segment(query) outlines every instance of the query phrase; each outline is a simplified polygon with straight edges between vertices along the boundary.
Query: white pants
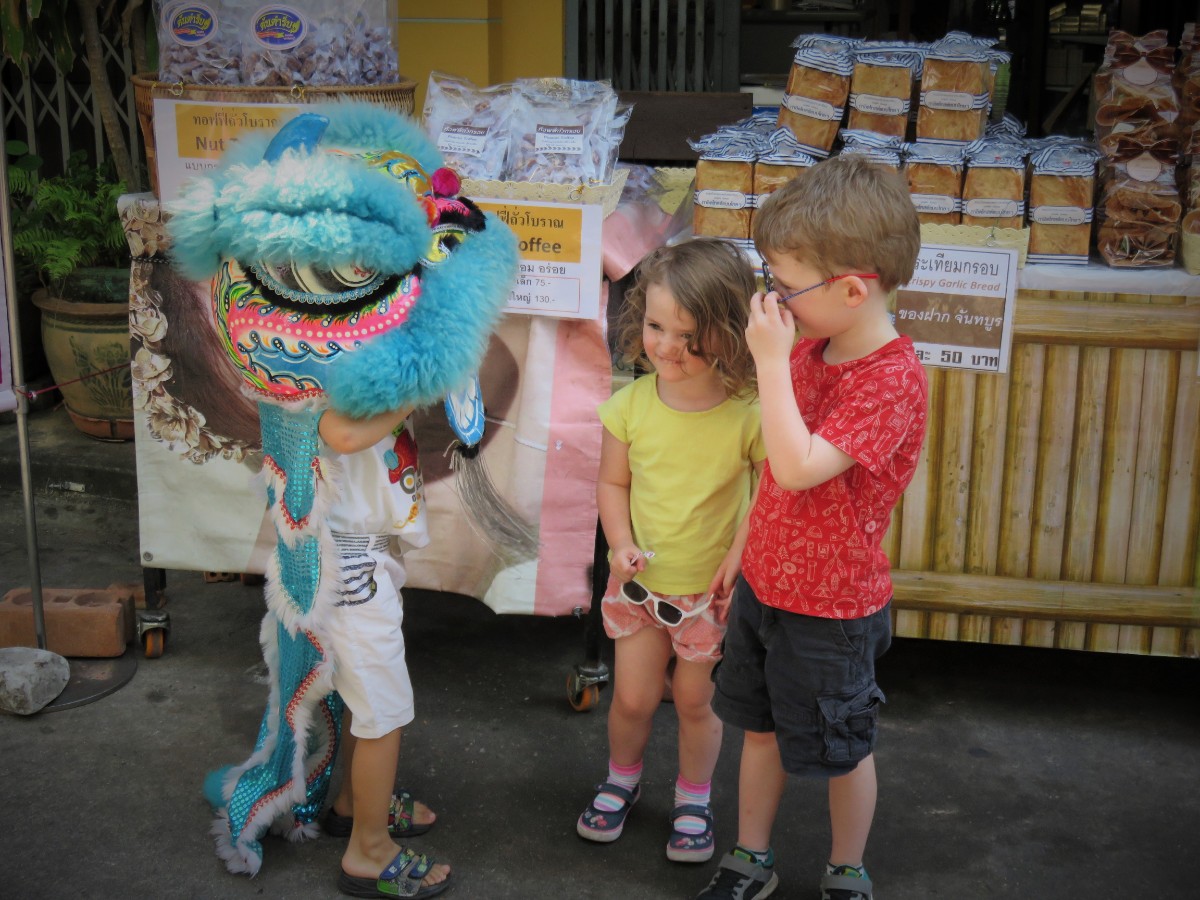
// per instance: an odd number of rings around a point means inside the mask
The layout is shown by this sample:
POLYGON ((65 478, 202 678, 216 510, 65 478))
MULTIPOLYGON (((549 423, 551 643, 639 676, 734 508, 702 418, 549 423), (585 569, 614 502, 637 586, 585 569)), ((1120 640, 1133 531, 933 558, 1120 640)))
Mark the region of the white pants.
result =
POLYGON ((406 664, 402 628, 403 612, 400 590, 407 577, 400 557, 392 553, 392 536, 334 533, 341 561, 342 589, 327 616, 327 633, 334 665, 333 684, 352 714, 351 733, 358 738, 379 738, 412 722, 415 717, 413 692, 406 664))

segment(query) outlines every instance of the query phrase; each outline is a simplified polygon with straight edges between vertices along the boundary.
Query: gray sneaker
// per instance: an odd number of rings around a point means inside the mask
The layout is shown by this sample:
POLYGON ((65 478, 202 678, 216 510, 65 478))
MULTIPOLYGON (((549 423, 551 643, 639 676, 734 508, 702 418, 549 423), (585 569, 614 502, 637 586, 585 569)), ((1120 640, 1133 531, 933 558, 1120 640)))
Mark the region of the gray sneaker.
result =
POLYGON ((838 866, 830 873, 823 876, 820 884, 822 900, 873 900, 872 883, 865 873, 861 875, 846 873, 857 871, 849 866, 838 866))
POLYGON ((772 868, 745 859, 728 852, 721 860, 719 869, 706 889, 697 896, 696 900, 761 900, 771 895, 778 886, 779 880, 772 868))

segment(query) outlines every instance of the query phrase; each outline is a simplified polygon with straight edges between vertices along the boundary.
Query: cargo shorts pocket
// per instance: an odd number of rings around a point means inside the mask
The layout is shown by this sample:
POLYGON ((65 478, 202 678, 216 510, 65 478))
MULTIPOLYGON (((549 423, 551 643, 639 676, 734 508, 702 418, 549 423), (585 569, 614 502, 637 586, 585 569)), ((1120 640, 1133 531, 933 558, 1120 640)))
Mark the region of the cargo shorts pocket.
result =
POLYGON ((887 700, 877 685, 873 684, 849 698, 834 696, 819 697, 817 701, 821 720, 819 724, 824 740, 823 762, 834 765, 856 763, 868 756, 874 748, 877 731, 879 706, 887 700))

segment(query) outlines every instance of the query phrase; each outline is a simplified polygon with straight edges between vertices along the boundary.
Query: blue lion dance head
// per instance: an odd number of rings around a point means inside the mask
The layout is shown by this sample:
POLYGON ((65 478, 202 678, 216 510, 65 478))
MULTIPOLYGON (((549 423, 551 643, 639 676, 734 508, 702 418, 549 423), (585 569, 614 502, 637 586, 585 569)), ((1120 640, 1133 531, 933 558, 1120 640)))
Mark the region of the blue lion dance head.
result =
POLYGON ((226 353, 254 394, 267 401, 284 402, 326 394, 331 406, 354 417, 433 402, 464 386, 479 361, 518 270, 516 238, 504 224, 459 195, 459 178, 443 165, 438 151, 413 121, 373 103, 343 102, 315 106, 285 124, 273 138, 249 137, 237 141, 212 173, 191 183, 172 212, 173 259, 182 273, 197 280, 212 279, 213 308, 226 353))

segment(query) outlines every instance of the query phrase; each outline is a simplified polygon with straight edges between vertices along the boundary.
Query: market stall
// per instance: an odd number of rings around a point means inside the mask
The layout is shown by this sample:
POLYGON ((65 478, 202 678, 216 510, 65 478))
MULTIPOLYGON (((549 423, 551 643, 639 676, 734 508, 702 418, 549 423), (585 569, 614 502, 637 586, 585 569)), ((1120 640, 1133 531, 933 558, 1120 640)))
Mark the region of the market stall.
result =
POLYGON ((905 174, 922 224, 924 263, 898 297, 897 327, 911 336, 929 371, 931 394, 927 446, 918 472, 897 509, 885 543, 894 567, 896 633, 901 636, 1179 656, 1200 656, 1200 365, 1200 261, 1194 256, 1200 221, 1194 126, 1200 115, 1194 29, 1188 27, 1177 51, 1162 31, 1138 37, 1113 31, 1095 82, 1095 133, 1085 138, 1026 138, 1024 126, 992 103, 1009 55, 991 40, 954 32, 931 44, 865 41, 833 35, 800 35, 783 103, 696 140, 695 230, 734 241, 756 260, 751 238, 755 210, 780 184, 833 153, 862 153, 905 174), (1014 278, 981 279, 988 256, 1015 256, 1014 278), (975 321, 987 329, 960 341, 949 336, 975 321))
MULTIPOLYGON (((991 107, 1006 55, 988 42, 955 34, 931 48, 872 46, 822 35, 801 40, 782 109, 752 116, 695 143, 694 230, 736 240, 754 259, 749 237, 754 208, 765 195, 829 152, 863 152, 906 173, 931 247, 1011 248, 1014 270, 1003 290, 1003 326, 954 364, 943 366, 930 349, 931 413, 927 453, 896 514, 885 545, 896 569, 896 633, 903 636, 1182 656, 1200 655, 1200 471, 1196 411, 1200 404, 1200 279, 1177 264, 1187 258, 1186 189, 1174 199, 1149 160, 1164 149, 1099 141, 1108 156, 1079 142, 1024 143, 1021 126, 991 107), (1109 239, 1097 249, 1094 217, 1101 219, 1109 239)), ((511 85, 477 86, 440 74, 430 80, 425 125, 475 196, 502 207, 528 243, 521 280, 480 374, 490 423, 481 456, 518 531, 533 541, 514 555, 466 513, 446 452, 451 438, 439 412, 418 419, 431 513, 432 546, 409 557, 411 584, 477 596, 499 611, 560 615, 589 608, 596 518, 593 486, 601 433, 593 410, 612 384, 602 291, 583 301, 577 284, 599 285, 598 268, 564 270, 540 230, 547 209, 577 208, 580 243, 592 242, 574 261, 598 260, 598 222, 612 212, 621 182, 581 191, 578 184, 610 179, 562 168, 562 154, 587 147, 592 168, 613 162, 620 129, 597 127, 622 115, 604 92, 577 96, 540 123, 507 108, 511 85), (525 151, 515 170, 504 152, 512 127, 525 151)), ((261 568, 262 501, 253 484, 255 421, 230 391, 203 397, 188 369, 196 361, 200 323, 187 318, 200 286, 175 283, 161 261, 161 210, 151 197, 126 202, 127 225, 135 252, 133 332, 142 397, 137 448, 143 497, 143 561, 153 567, 253 573, 261 568)), ((646 236, 645 220, 624 203, 604 238, 624 241, 619 279, 644 249, 678 231, 656 214, 654 235, 646 236)), ((910 288, 900 317, 953 317, 944 295, 910 288)), ((191 101, 161 84, 152 97, 179 123, 179 105, 191 101)), ((179 163, 202 144, 194 136, 167 155, 179 163)), ((1112 109, 1160 112, 1171 104, 1119 103, 1112 109)), ((270 98, 281 111, 294 96, 270 98)))

